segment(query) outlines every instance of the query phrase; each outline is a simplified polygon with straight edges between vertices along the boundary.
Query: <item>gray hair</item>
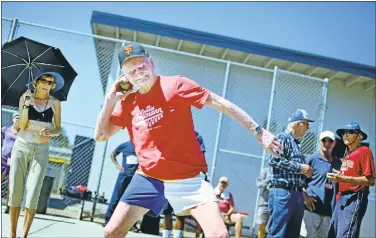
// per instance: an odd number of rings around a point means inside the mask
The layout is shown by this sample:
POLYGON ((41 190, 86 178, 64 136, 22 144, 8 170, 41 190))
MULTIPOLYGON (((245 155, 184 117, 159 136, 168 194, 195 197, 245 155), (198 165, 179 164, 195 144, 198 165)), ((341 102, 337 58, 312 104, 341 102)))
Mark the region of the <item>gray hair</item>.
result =
POLYGON ((295 121, 288 123, 287 128, 291 128, 289 129, 294 128, 300 123, 305 121, 303 120, 297 120, 299 121, 295 121))

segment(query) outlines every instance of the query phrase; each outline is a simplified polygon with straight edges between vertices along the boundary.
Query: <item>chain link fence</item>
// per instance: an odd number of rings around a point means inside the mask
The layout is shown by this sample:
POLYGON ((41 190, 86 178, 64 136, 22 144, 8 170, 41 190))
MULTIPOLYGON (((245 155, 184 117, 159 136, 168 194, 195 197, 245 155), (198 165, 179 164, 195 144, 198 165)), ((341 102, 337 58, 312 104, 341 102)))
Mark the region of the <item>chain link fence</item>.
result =
POLYGON ((1 21, 2 28, 1 26, 2 31, 1 38, 2 45, 6 42, 7 42, 8 39, 11 31, 12 21, 11 19, 3 19, 2 17, 2 23, 1 21))
POLYGON ((302 140, 301 147, 303 154, 307 155, 312 153, 317 149, 318 137, 322 129, 323 118, 322 117, 323 104, 326 99, 326 95, 327 85, 324 80, 313 78, 298 74, 294 74, 290 72, 281 70, 277 70, 276 79, 276 90, 274 98, 272 113, 272 132, 275 128, 275 133, 282 131, 287 125, 287 118, 298 108, 306 110, 309 115, 316 122, 310 123, 309 130, 302 140))
MULTIPOLYGON (((327 81, 280 70, 273 70, 243 65, 196 55, 145 45, 145 47, 154 60, 157 73, 165 75, 183 75, 194 80, 209 90, 230 100, 246 111, 258 122, 278 135, 287 125, 287 118, 298 108, 305 109, 316 122, 311 125, 310 131, 303 141, 303 153, 308 154, 314 151, 317 145, 317 136, 322 127, 326 99, 327 81)), ((103 102, 103 95, 120 72, 117 61, 116 50, 120 45, 120 40, 79 33, 22 22, 18 22, 15 38, 23 36, 60 48, 68 60, 78 73, 63 113, 73 111, 71 117, 76 124, 93 125, 103 102), (79 99, 88 84, 97 94, 91 97, 89 102, 79 99)), ((244 223, 252 228, 258 198, 256 181, 262 167, 266 165, 267 156, 247 130, 231 119, 214 110, 205 108, 200 111, 192 107, 196 131, 202 135, 207 149, 206 158, 213 186, 216 186, 219 176, 227 176, 230 180, 229 189, 235 197, 235 209, 250 214, 244 223)), ((111 152, 120 144, 130 139, 124 130, 111 138, 106 146, 102 143, 96 143, 89 141, 93 133, 93 129, 81 128, 63 123, 69 139, 69 149, 61 145, 62 141, 54 141, 50 147, 62 150, 59 155, 70 160, 62 163, 50 160, 50 169, 55 178, 53 193, 59 195, 63 183, 69 186, 87 182, 89 188, 94 192, 98 189, 98 194, 110 200, 113 188, 118 172, 109 159, 111 152), (93 157, 89 163, 86 159, 73 160, 75 148, 80 157, 93 157), (77 170, 89 171, 84 175, 78 175, 77 170), (87 139, 87 145, 82 144, 87 139), (84 130, 83 134, 77 132, 84 130)), ((9 36, 11 21, 2 19, 2 45, 9 36)), ((103 204, 97 207, 92 215, 103 217, 107 206, 103 204)), ((67 207, 78 209, 83 204, 66 200, 67 207)), ((90 213, 91 203, 86 203, 83 207, 84 212, 90 213)), ((8 122, 2 120, 2 124, 8 122)))
MULTIPOLYGON (((92 138, 93 133, 93 128, 86 127, 62 122, 62 133, 60 136, 52 138, 49 147, 49 162, 46 174, 47 177, 53 177, 53 183, 51 193, 51 198, 49 202, 49 207, 47 210, 47 214, 56 215, 62 215, 70 217, 77 217, 80 210, 80 200, 66 192, 67 189, 73 191, 72 187, 76 187, 78 185, 88 186, 89 177, 95 149, 95 144, 92 138), (71 207, 72 204, 76 204, 77 206, 71 207)), ((7 127, 12 125, 12 115, 16 108, 4 107, 3 105, 2 110, 2 119, 1 123, 2 127, 7 127)), ((3 181, 2 192, 3 204, 5 200, 7 192, 7 178, 3 181)))

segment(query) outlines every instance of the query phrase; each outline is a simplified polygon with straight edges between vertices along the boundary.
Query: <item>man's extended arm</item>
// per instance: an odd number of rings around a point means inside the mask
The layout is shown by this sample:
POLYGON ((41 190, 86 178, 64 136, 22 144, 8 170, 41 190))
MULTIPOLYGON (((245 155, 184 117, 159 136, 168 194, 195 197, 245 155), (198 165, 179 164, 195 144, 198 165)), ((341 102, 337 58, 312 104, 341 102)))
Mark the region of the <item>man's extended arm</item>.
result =
MULTIPOLYGON (((214 93, 210 92, 210 94, 205 103, 205 106, 207 106, 217 110, 229 116, 249 130, 253 134, 255 130, 259 125, 254 121, 252 117, 243 110, 236 105, 222 97, 219 96, 214 93)), ((256 135, 256 138, 261 145, 263 147, 271 154, 278 157, 277 152, 281 151, 282 147, 277 141, 275 136, 268 131, 263 128, 260 133, 256 135)))

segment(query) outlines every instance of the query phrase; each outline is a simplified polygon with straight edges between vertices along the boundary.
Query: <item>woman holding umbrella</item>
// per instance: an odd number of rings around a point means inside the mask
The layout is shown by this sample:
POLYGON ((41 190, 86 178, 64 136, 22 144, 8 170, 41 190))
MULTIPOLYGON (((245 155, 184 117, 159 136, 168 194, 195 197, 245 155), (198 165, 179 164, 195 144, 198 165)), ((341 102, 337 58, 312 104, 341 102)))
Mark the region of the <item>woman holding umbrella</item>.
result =
POLYGON ((62 88, 64 84, 64 80, 60 74, 53 72, 38 73, 40 74, 29 84, 29 88, 33 89, 33 94, 29 89, 19 98, 19 118, 18 125, 20 129, 12 151, 10 171, 9 179, 10 183, 10 194, 9 199, 11 226, 11 232, 10 237, 16 237, 16 232, 25 183, 26 185, 26 194, 24 224, 22 238, 27 236, 35 215, 40 193, 48 164, 49 156, 49 145, 51 137, 58 136, 61 132, 61 105, 59 100, 50 95, 51 92, 57 91, 62 88))

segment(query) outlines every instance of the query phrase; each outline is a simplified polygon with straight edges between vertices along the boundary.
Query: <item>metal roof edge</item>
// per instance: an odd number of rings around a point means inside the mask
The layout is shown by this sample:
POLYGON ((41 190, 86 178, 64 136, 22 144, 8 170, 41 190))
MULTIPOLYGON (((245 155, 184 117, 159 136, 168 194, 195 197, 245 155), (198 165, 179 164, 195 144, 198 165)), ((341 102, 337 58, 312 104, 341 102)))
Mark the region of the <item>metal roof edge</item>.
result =
POLYGON ((203 44, 216 46, 254 54, 301 63, 315 66, 349 73, 376 79, 376 67, 361 64, 313 54, 283 48, 254 42, 234 38, 225 36, 188 29, 180 27, 133 18, 97 11, 92 11, 91 23, 95 23, 134 30, 184 40, 190 41, 203 44))

